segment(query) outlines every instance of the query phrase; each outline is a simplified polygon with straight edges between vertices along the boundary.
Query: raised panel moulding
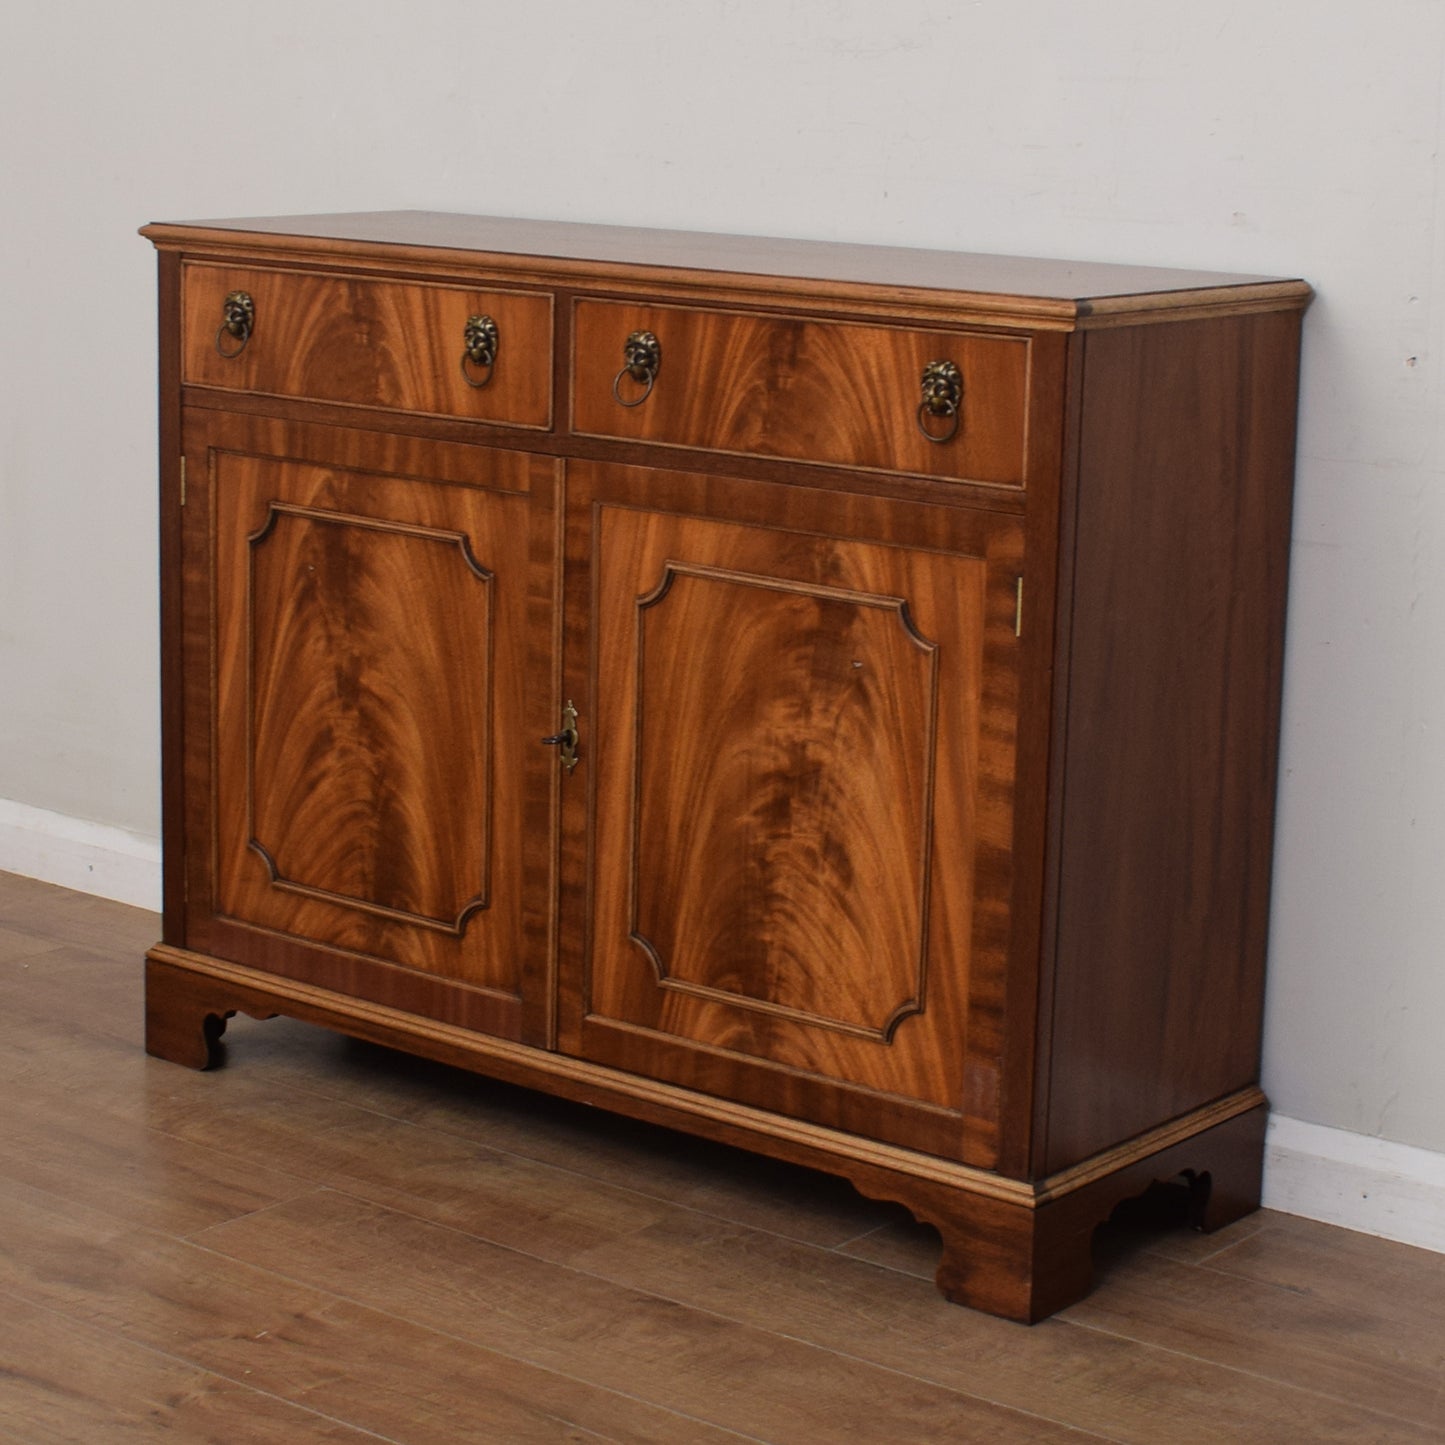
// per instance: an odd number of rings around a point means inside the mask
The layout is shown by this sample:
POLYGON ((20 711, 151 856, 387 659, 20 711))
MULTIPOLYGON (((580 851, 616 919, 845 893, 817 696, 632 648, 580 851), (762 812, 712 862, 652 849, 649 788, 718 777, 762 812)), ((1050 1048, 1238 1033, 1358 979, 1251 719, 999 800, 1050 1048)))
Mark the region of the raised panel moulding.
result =
POLYGON ((888 1043, 901 1021, 926 1008, 927 918, 939 649, 913 625, 905 599, 709 566, 669 562, 658 585, 637 600, 636 748, 631 933, 664 989, 888 1043), (845 987, 862 976, 868 992, 845 987))
MULTIPOLYGON (((421 709, 395 685, 393 664, 404 635, 411 651, 424 631, 445 657, 447 613, 427 614, 406 584, 418 571, 416 543, 447 548, 463 567, 462 578, 483 588, 471 613, 478 636, 491 637, 493 573, 475 558, 467 535, 458 532, 272 500, 264 524, 249 536, 247 725, 247 813, 250 850, 262 860, 274 888, 460 937, 470 916, 489 905, 490 828, 479 826, 468 864, 477 885, 467 897, 445 897, 448 872, 461 872, 449 859, 429 861, 431 810, 406 810, 402 797, 447 791, 421 709), (274 771, 286 759, 305 761, 328 752, 334 765, 319 776, 296 777, 274 771), (289 585, 262 585, 257 574, 266 566, 292 577, 289 585), (292 599, 288 608, 259 615, 260 602, 281 597, 292 599), (355 766, 362 752, 386 760, 382 767, 355 766), (367 820, 389 817, 390 828, 367 827, 367 820), (269 556, 285 535, 281 556, 269 556), (384 683, 392 689, 384 696, 373 691, 384 683), (410 789, 399 780, 417 774, 410 789)), ((491 788, 491 667, 479 685, 470 685, 472 739, 484 788, 491 788)))

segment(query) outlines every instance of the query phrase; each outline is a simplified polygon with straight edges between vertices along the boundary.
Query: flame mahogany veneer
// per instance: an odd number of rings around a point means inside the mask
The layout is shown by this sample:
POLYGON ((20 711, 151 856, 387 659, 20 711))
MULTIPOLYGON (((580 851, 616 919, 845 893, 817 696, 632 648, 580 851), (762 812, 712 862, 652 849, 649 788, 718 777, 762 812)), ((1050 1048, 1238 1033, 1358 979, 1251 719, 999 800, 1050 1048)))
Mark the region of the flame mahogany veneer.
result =
POLYGON ((838 1174, 938 1226, 944 1242, 938 1284, 949 1298, 1022 1321, 1040 1319, 1088 1290, 1091 1231, 1124 1198, 1183 1174, 1207 1229, 1257 1207, 1266 1103, 1257 1085, 1303 282, 1214 274, 408 213, 151 225, 160 272, 166 905, 163 941, 147 957, 148 1049, 205 1068, 228 1016, 281 1014, 838 1174), (494 361, 464 357, 470 318, 496 322, 494 361), (625 370, 624 344, 637 331, 656 337, 658 364, 625 370), (961 385, 961 403, 924 403, 923 372, 961 385), (250 332, 225 329, 228 296, 249 297, 250 332), (569 702, 578 714, 575 767, 557 746, 569 702))

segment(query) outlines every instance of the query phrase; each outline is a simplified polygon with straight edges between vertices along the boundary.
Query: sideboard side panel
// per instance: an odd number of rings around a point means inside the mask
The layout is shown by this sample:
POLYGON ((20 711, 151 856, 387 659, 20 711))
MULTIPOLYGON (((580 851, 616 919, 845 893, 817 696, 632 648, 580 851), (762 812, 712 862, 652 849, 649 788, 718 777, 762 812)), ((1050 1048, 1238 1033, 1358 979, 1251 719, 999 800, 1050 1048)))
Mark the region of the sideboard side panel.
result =
POLYGON ((1045 1169, 1053 1172, 1257 1079, 1269 896, 1298 375, 1299 313, 1288 312, 1093 332, 1086 340, 1062 804, 1051 1083, 1047 1101, 1045 1169))

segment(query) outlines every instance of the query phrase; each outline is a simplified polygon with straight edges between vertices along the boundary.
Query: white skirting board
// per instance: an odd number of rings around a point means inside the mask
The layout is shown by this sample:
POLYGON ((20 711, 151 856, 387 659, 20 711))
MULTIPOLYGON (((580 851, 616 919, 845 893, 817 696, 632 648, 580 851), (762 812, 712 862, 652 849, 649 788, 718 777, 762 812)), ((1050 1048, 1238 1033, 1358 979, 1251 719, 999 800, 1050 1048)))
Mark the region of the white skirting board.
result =
POLYGON ((10 800, 0 799, 0 869, 109 899, 159 911, 161 904, 161 848, 159 840, 120 828, 82 820, 10 800))
MULTIPOLYGON (((1445 1155, 1277 1115, 1271 1116, 1267 1138, 1263 1202, 1267 1207, 1445 1253, 1445 1155)), ((161 847, 157 839, 0 799, 0 869, 157 911, 161 901, 161 847)))
POLYGON ((1267 1133, 1263 1196, 1263 1206, 1417 1246, 1445 1254, 1445 1154, 1272 1114, 1267 1133))

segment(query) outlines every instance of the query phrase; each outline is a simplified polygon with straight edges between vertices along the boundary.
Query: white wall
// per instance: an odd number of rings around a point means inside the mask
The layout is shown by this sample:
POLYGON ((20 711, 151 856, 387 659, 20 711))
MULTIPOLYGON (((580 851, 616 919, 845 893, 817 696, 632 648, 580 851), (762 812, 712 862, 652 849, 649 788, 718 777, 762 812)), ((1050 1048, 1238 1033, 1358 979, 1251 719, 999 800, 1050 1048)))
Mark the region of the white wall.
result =
POLYGON ((1305 0, 1080 1, 1076 0, 612 0, 466 0, 137 1, 128 5, 10 0, 0 71, 4 148, 0 289, 0 798, 153 835, 156 830, 153 256, 133 230, 147 219, 411 206, 1301 274, 1320 292, 1308 318, 1265 1084, 1280 1111, 1295 1118, 1445 1152, 1445 807, 1445 489, 1442 484, 1441 92, 1445 5, 1429 0, 1333 6, 1305 0))

